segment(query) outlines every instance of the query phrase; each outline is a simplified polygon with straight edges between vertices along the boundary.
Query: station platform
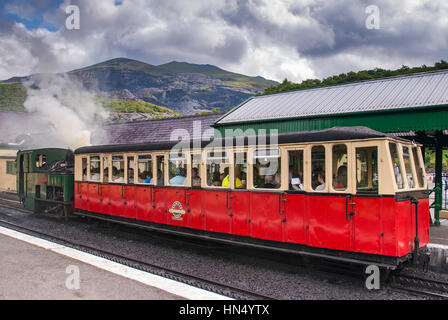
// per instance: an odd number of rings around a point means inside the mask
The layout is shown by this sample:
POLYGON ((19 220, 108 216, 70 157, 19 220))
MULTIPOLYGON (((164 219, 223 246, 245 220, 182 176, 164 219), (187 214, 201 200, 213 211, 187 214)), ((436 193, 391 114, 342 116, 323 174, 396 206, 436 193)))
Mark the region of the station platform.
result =
POLYGON ((430 243, 435 244, 444 245, 448 246, 448 219, 442 219, 440 220, 441 224, 440 226, 431 225, 430 228, 430 243))
POLYGON ((0 300, 163 300, 183 300, 187 299, 204 300, 219 300, 228 298, 223 296, 168 279, 163 278, 70 248, 4 228, 0 227, 0 300))

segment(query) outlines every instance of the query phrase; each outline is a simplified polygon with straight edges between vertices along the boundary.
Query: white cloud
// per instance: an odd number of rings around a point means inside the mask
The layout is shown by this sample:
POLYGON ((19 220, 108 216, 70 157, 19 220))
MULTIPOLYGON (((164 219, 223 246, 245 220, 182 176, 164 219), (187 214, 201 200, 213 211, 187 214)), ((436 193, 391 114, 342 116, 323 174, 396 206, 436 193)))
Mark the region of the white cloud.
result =
MULTIPOLYGON (((291 0, 277 1, 257 0, 209 1, 205 0, 191 1, 178 0, 166 1, 125 0, 117 7, 114 0, 67 0, 56 9, 41 11, 31 8, 23 14, 30 15, 39 11, 50 24, 61 28, 54 32, 41 28, 28 30, 21 24, 12 24, 8 30, 0 31, 0 78, 5 78, 37 72, 51 72, 66 71, 120 56, 138 59, 156 65, 174 60, 216 65, 234 72, 253 75, 259 75, 279 81, 285 78, 294 81, 374 67, 392 67, 403 64, 413 65, 430 64, 447 57, 448 37, 446 30, 448 23, 448 3, 442 0, 434 1, 419 1, 407 0, 396 3, 381 0, 377 1, 381 16, 381 28, 377 30, 366 30, 364 22, 366 15, 364 2, 309 0, 299 2, 291 0), (79 5, 81 16, 81 30, 65 30, 65 7, 69 4, 79 5)), ((16 5, 8 9, 20 14, 16 5)))

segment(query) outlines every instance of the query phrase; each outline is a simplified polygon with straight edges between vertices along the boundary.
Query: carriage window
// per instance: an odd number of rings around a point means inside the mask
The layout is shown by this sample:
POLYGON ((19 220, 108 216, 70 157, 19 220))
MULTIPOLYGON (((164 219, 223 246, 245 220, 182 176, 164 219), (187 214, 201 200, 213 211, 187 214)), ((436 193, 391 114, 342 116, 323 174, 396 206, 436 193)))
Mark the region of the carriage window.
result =
POLYGON ((138 183, 153 183, 153 172, 152 159, 152 155, 150 154, 140 154, 142 155, 138 155, 138 183))
POLYGON ((165 162, 163 154, 162 156, 157 156, 156 159, 157 178, 156 182, 157 184, 157 186, 164 186, 165 184, 165 162))
POLYGON ((97 181, 101 180, 100 179, 100 156, 90 156, 90 180, 97 181))
POLYGON ((134 157, 132 156, 128 156, 127 159, 127 176, 128 184, 133 184, 134 182, 134 157))
POLYGON ((419 157, 420 152, 420 148, 416 147, 413 147, 412 149, 416 172, 417 174, 417 181, 420 187, 424 187, 424 172, 423 168, 420 164, 419 157))
POLYGON ((206 167, 207 175, 207 185, 215 187, 229 187, 229 171, 230 169, 228 153, 225 151, 211 151, 207 153, 206 167))
POLYGON ((390 152, 393 166, 394 174, 396 182, 398 189, 402 189, 404 188, 404 184, 403 177, 401 170, 400 159, 397 146, 395 143, 390 142, 389 145, 390 152))
POLYGON ((170 153, 169 156, 169 184, 172 185, 185 185, 187 180, 186 179, 187 159, 185 154, 181 153, 170 153))
POLYGON ((121 155, 113 155, 112 158, 112 181, 116 183, 123 183, 124 181, 124 157, 121 155))
POLYGON ((37 156, 36 154, 36 158, 35 167, 37 168, 41 168, 45 166, 46 164, 46 155, 38 154, 37 156))
POLYGON ((277 189, 281 187, 281 168, 280 149, 259 149, 254 152, 253 179, 253 183, 255 188, 270 188, 277 189))
POLYGON ((235 171, 234 187, 238 189, 246 189, 247 169, 247 153, 245 152, 236 152, 234 155, 234 173, 235 171))
POLYGON ((107 156, 103 156, 103 183, 105 183, 109 182, 109 157, 107 156))
POLYGON ((416 180, 414 176, 412 171, 412 167, 410 155, 410 148, 406 146, 402 146, 403 158, 405 167, 406 175, 407 180, 409 188, 414 188, 416 187, 415 182, 416 180))
POLYGON ((200 168, 201 164, 201 155, 199 154, 195 154, 191 155, 191 165, 192 169, 191 180, 191 185, 194 187, 200 187, 201 185, 201 180, 200 176, 201 172, 200 168))
POLYGON ((82 158, 82 181, 87 181, 87 158, 82 158))
POLYGON ((303 181, 304 164, 303 161, 303 150, 288 151, 289 167, 289 190, 298 191, 304 190, 303 181))
POLYGON ((356 187, 357 193, 378 193, 378 154, 377 147, 363 147, 361 148, 356 148, 356 187))
POLYGON ((324 190, 326 186, 325 181, 325 146, 313 146, 311 155, 312 169, 312 186, 313 190, 320 191, 324 190))
POLYGON ((332 184, 333 188, 337 191, 342 191, 346 190, 347 186, 347 149, 346 145, 342 144, 333 146, 332 157, 332 174, 333 180, 332 184))

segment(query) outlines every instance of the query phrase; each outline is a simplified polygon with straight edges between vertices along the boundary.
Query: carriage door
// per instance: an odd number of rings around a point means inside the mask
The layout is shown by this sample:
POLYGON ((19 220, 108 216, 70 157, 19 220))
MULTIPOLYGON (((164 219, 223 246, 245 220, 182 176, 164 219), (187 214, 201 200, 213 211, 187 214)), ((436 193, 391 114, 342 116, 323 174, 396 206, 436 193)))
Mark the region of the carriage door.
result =
POLYGON ((354 175, 351 180, 354 182, 356 194, 352 195, 347 204, 347 219, 351 219, 353 224, 352 241, 352 250, 373 253, 379 253, 381 249, 381 224, 380 226, 381 199, 378 195, 379 176, 378 165, 378 146, 372 141, 371 143, 358 143, 353 145, 355 158, 354 175))

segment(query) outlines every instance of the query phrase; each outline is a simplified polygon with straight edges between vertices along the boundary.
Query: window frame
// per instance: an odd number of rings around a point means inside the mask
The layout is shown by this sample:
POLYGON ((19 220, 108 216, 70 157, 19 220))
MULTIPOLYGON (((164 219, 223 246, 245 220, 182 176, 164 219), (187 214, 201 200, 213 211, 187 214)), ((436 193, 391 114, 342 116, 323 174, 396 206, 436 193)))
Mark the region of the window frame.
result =
POLYGON ((282 166, 284 166, 286 171, 282 179, 282 186, 284 178, 286 183, 285 191, 292 193, 303 193, 307 192, 307 182, 306 177, 309 175, 305 173, 308 172, 307 157, 308 151, 308 145, 299 145, 295 146, 290 146, 282 148, 284 153, 284 161, 282 158, 282 166), (303 151, 303 173, 304 177, 302 182, 303 188, 302 190, 290 190, 289 187, 289 151, 303 151))
POLYGON ((203 165, 205 176, 204 174, 205 179, 201 179, 201 183, 204 188, 213 189, 217 188, 227 190, 232 189, 233 181, 233 163, 232 159, 233 155, 233 150, 222 148, 204 148, 202 152, 203 165), (229 166, 229 185, 228 187, 208 185, 208 160, 210 159, 227 159, 227 162, 221 162, 221 165, 225 164, 229 166), (217 158, 215 157, 211 158, 207 155, 212 152, 224 152, 227 156, 224 158, 223 157, 217 158))
MULTIPOLYGON (((329 192, 334 193, 339 193, 346 194, 352 192, 350 176, 352 172, 352 167, 354 163, 353 161, 356 161, 356 149, 355 152, 354 157, 352 157, 352 152, 351 143, 342 141, 340 142, 333 143, 329 145, 331 157, 331 161, 326 159, 326 163, 329 162, 329 175, 330 177, 329 192), (347 159, 347 181, 346 179, 347 187, 343 190, 338 190, 333 187, 333 148, 340 145, 345 145, 346 149, 347 159)), ((354 167, 356 171, 356 164, 354 167)), ((326 177, 328 178, 327 172, 326 177)), ((356 185, 355 188, 356 190, 356 185)))
MULTIPOLYGON (((88 164, 87 171, 87 181, 91 182, 100 183, 101 183, 101 154, 89 154, 87 160, 88 158, 88 161, 87 166, 88 164), (98 157, 99 167, 99 179, 97 180, 92 180, 91 167, 92 157, 98 157)), ((94 162, 96 162, 95 160, 94 162)))
POLYGON ((110 155, 110 171, 109 175, 110 179, 110 183, 119 184, 126 184, 126 174, 127 158, 125 153, 120 153, 122 154, 116 153, 114 153, 110 155), (116 156, 121 156, 123 159, 123 171, 124 169, 123 176, 123 182, 118 181, 114 181, 113 176, 113 165, 114 161, 113 157, 116 156))
POLYGON ((166 182, 167 182, 166 186, 187 187, 191 186, 191 181, 190 183, 191 178, 190 171, 191 166, 189 160, 190 152, 189 152, 182 150, 182 152, 181 153, 185 156, 181 158, 173 158, 175 160, 173 161, 180 160, 180 159, 184 161, 186 166, 185 169, 185 183, 183 184, 171 184, 170 181, 169 171, 172 158, 171 159, 171 153, 168 153, 167 162, 166 160, 167 169, 166 167, 167 174, 167 178, 166 182))
MULTIPOLYGON (((304 189, 309 192, 316 193, 329 193, 329 185, 328 181, 332 181, 331 176, 331 170, 329 161, 329 153, 330 153, 329 149, 331 146, 330 144, 322 142, 322 143, 309 144, 309 151, 307 160, 309 161, 308 174, 305 178, 308 188, 304 189), (313 147, 317 146, 323 146, 325 151, 325 188, 322 190, 317 190, 313 189, 312 185, 313 167, 312 155, 313 151, 313 147)), ((341 142, 336 143, 340 144, 341 142)))
POLYGON ((155 167, 154 162, 155 157, 153 152, 149 153, 150 152, 145 152, 143 153, 136 153, 135 156, 134 161, 135 161, 134 165, 135 169, 134 176, 134 184, 143 185, 153 186, 155 185, 154 168, 155 167), (151 169, 152 167, 151 173, 152 181, 149 183, 140 182, 139 179, 140 172, 139 169, 139 157, 142 156, 149 156, 147 155, 151 156, 151 159, 147 162, 151 162, 151 169), (135 181, 135 177, 136 175, 137 179, 135 181))
POLYGON ((417 172, 416 161, 423 170, 422 174, 423 186, 420 186, 420 183, 418 182, 419 187, 416 189, 427 189, 427 184, 426 173, 423 156, 422 152, 421 145, 417 144, 412 144, 410 148, 411 148, 412 159, 413 163, 413 167, 414 167, 417 179, 418 181, 418 176, 417 172), (415 162, 414 153, 414 149, 416 149, 417 153, 417 162, 416 160, 415 162))
POLYGON ((403 165, 405 168, 406 180, 408 189, 411 190, 415 190, 420 189, 418 180, 417 179, 415 164, 413 157, 412 145, 403 143, 402 145, 401 143, 401 148, 403 160, 403 165), (412 177, 412 178, 414 182, 414 186, 415 187, 411 188, 408 182, 407 173, 404 157, 404 153, 403 150, 405 147, 408 148, 409 155, 409 159, 412 177))
POLYGON ((268 146, 251 147, 248 151, 247 157, 248 168, 248 172, 251 172, 247 176, 248 181, 246 181, 247 185, 247 190, 260 191, 258 192, 271 191, 277 191, 275 192, 285 191, 285 175, 287 171, 285 168, 285 161, 287 161, 285 158, 285 149, 279 145, 272 147, 267 145, 268 146), (255 175, 254 170, 256 163, 255 152, 261 150, 273 150, 278 148, 279 152, 279 156, 280 162, 279 160, 280 170, 280 188, 256 188, 254 185, 254 179, 255 175))

